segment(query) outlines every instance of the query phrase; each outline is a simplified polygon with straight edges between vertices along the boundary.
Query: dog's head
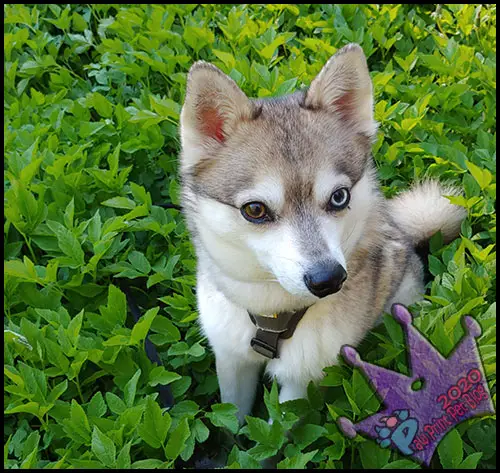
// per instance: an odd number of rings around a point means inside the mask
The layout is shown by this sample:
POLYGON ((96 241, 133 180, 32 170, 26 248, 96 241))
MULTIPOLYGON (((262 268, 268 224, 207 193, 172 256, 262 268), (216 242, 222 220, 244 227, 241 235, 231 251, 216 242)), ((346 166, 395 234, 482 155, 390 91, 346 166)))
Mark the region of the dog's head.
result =
POLYGON ((181 116, 181 167, 186 213, 194 225, 197 238, 219 267, 234 278, 246 281, 276 281, 290 293, 302 297, 323 297, 338 291, 347 276, 346 261, 362 234, 364 223, 373 204, 374 176, 371 160, 371 144, 376 132, 376 124, 373 117, 373 93, 365 56, 359 45, 349 45, 337 52, 326 64, 306 92, 299 92, 283 97, 267 99, 249 99, 234 81, 214 66, 204 62, 195 63, 189 72, 186 97, 181 116))

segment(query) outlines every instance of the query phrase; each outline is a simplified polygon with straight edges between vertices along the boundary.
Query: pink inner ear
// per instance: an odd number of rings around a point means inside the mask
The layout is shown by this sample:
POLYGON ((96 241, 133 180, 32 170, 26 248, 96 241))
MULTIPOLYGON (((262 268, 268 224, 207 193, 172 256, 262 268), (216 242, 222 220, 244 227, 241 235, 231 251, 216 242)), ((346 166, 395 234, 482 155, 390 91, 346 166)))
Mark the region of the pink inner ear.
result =
POLYGON ((344 94, 335 100, 334 100, 332 104, 335 108, 342 116, 343 118, 348 119, 352 119, 354 115, 355 111, 356 103, 356 96, 355 90, 347 90, 344 94))
POLYGON ((204 134, 222 143, 225 139, 223 131, 224 120, 218 113, 216 109, 210 108, 206 108, 200 112, 199 118, 201 123, 201 129, 204 134))

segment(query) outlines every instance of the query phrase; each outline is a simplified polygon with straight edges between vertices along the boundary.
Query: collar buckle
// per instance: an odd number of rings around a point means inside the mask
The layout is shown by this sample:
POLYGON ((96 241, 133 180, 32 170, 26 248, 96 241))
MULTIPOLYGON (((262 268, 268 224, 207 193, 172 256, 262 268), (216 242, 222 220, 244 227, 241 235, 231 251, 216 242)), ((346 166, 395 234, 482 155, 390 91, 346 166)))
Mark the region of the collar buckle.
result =
POLYGON ((254 338, 252 338, 250 344, 254 351, 270 359, 278 358, 278 341, 280 337, 280 333, 264 331, 265 330, 258 329, 254 338))
POLYGON ((270 359, 279 358, 278 351, 278 345, 279 339, 286 339, 292 336, 298 324, 304 315, 308 308, 304 308, 295 312, 285 312, 271 316, 261 316, 249 314, 251 321, 257 328, 256 335, 252 339, 250 344, 254 351, 270 359))

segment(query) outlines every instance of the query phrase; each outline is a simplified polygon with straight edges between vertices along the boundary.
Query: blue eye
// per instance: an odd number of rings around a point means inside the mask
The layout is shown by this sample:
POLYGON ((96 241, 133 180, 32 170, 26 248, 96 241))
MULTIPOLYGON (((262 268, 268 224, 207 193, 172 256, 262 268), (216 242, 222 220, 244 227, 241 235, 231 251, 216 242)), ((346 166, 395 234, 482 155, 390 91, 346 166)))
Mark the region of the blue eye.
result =
POLYGON ((329 202, 329 208, 332 210, 341 210, 345 208, 348 204, 350 200, 350 194, 348 188, 342 187, 344 188, 340 188, 333 192, 329 202))

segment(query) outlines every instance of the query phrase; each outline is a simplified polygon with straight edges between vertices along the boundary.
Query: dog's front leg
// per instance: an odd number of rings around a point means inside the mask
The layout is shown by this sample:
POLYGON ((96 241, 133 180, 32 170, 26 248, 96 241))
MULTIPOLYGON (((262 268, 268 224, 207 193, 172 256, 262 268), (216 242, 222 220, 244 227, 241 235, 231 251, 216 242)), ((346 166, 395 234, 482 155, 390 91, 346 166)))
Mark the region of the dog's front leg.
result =
POLYGON ((291 400, 299 399, 303 398, 307 398, 307 382, 302 382, 287 380, 282 383, 279 395, 279 402, 282 403, 291 400))
POLYGON ((223 403, 234 403, 238 408, 237 416, 241 425, 243 423, 245 415, 250 414, 254 402, 261 364, 242 359, 231 355, 224 356, 216 356, 216 367, 221 395, 221 399, 223 403))
MULTIPOLYGON (((292 400, 304 398, 307 398, 307 384, 299 383, 292 381, 288 381, 280 384, 279 401, 281 403, 292 400)), ((269 424, 273 424, 273 419, 269 417, 268 422, 269 424)))

